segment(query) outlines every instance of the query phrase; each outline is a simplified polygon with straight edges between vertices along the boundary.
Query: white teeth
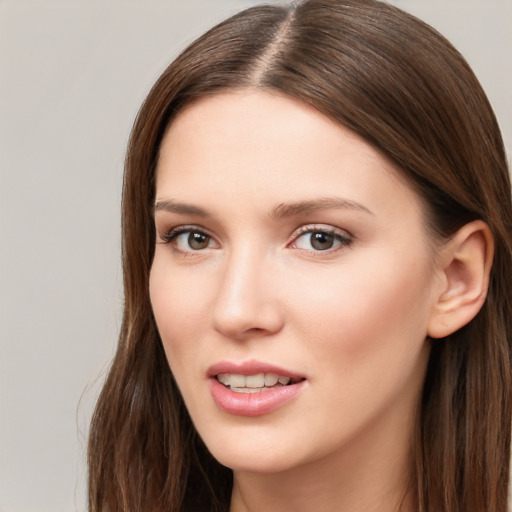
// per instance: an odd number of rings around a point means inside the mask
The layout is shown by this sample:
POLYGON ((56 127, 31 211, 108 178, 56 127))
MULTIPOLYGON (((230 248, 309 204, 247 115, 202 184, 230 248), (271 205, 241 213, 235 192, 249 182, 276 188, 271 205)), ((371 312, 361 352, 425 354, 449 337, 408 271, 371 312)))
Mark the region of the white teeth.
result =
POLYGON ((261 392, 263 388, 255 388, 247 387, 235 388, 231 387, 231 390, 237 392, 250 394, 252 393, 256 393, 261 392))
POLYGON ((264 382, 265 386, 269 386, 267 387, 273 386, 278 383, 279 377, 277 374, 271 373, 267 373, 266 375, 265 373, 264 382))
POLYGON ((270 387, 278 385, 284 386, 290 383, 291 378, 286 376, 280 376, 274 373, 262 373, 251 375, 231 374, 225 373, 217 375, 217 380, 224 385, 237 392, 249 393, 258 392, 270 387))
POLYGON ((242 375, 233 374, 230 374, 229 376, 228 374, 229 380, 228 386, 239 388, 246 387, 246 377, 242 375))
POLYGON ((223 384, 227 386, 229 386, 230 382, 230 378, 229 374, 218 374, 217 377, 218 381, 223 384))
POLYGON ((249 375, 245 377, 245 387, 250 388, 259 388, 264 387, 265 383, 265 375, 262 373, 254 375, 249 375))

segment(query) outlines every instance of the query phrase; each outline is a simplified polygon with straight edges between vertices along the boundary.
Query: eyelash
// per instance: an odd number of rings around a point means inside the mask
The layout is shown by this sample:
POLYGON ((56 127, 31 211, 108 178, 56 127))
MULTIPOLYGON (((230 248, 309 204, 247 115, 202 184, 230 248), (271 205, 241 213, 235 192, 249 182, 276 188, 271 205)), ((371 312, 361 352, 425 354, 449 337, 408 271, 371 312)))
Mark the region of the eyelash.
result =
MULTIPOLYGON (((292 236, 292 241, 286 246, 296 248, 314 255, 331 254, 343 249, 348 248, 352 245, 353 239, 352 235, 345 231, 338 230, 334 228, 321 225, 310 225, 299 228, 292 236), (309 234, 311 235, 316 234, 326 235, 333 238, 333 243, 339 243, 335 248, 330 247, 326 249, 309 249, 297 247, 297 243, 300 238, 309 234)), ((209 243, 215 239, 203 229, 197 226, 181 226, 172 229, 160 236, 161 243, 171 245, 174 251, 184 255, 201 252, 209 247, 202 249, 193 249, 185 250, 177 248, 177 240, 179 236, 188 233, 190 238, 190 234, 197 234, 207 237, 209 243)))
POLYGON ((197 226, 182 226, 175 228, 171 229, 162 235, 160 236, 162 243, 167 244, 172 246, 175 251, 182 254, 185 254, 202 251, 198 249, 196 250, 192 249, 191 247, 189 251, 180 249, 176 246, 177 240, 179 236, 187 233, 191 234, 195 233, 207 237, 209 242, 214 238, 206 232, 201 228, 197 226))
POLYGON ((352 245, 353 241, 352 235, 345 231, 344 231, 323 225, 310 225, 308 226, 303 226, 293 234, 293 239, 289 246, 297 246, 297 241, 305 235, 309 234, 311 235, 316 234, 327 235, 333 238, 333 243, 338 243, 338 247, 323 249, 325 250, 305 249, 301 249, 315 255, 320 254, 331 254, 343 249, 344 248, 348 248, 352 245))

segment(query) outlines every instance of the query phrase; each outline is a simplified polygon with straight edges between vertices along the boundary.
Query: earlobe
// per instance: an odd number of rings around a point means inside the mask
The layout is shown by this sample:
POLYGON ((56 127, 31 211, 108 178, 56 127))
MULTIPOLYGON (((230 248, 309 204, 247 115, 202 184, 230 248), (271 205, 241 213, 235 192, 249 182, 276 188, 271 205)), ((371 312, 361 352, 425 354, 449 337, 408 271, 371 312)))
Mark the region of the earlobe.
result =
POLYGON ((478 220, 469 223, 460 228, 446 245, 442 248, 439 261, 440 271, 442 275, 442 289, 436 297, 433 311, 429 320, 428 335, 432 338, 441 338, 453 333, 471 321, 480 310, 486 298, 494 251, 494 240, 489 227, 485 222, 478 220))

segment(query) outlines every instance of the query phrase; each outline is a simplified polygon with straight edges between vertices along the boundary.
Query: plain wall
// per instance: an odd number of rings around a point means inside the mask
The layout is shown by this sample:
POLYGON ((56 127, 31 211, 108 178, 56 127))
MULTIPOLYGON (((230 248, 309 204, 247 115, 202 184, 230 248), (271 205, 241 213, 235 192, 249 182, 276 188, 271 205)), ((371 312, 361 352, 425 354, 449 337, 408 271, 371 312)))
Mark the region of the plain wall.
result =
MULTIPOLYGON (((141 102, 154 80, 183 46, 221 18, 258 2, 246 0, 61 0, 0 0, 0 220, 1 224, 0 287, 0 512, 57 512, 86 510, 84 448, 91 412, 115 346, 122 307, 122 278, 120 270, 120 196, 124 150, 131 125, 141 102)), ((509 157, 512 153, 512 0, 393 0, 395 4, 429 22, 450 39, 467 58, 485 88, 501 122, 509 157)))

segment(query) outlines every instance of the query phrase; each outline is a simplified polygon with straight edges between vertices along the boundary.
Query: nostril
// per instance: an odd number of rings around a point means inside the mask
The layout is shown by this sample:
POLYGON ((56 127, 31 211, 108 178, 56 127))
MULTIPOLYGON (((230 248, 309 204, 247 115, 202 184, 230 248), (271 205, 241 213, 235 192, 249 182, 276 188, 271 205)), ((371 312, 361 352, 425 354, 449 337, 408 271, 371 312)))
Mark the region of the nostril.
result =
POLYGON ((256 337, 274 334, 282 328, 283 323, 283 319, 279 309, 271 304, 260 304, 255 299, 252 303, 248 301, 244 304, 238 303, 233 307, 228 304, 217 304, 212 313, 212 324, 214 329, 224 336, 235 339, 242 339, 255 336, 256 337))

